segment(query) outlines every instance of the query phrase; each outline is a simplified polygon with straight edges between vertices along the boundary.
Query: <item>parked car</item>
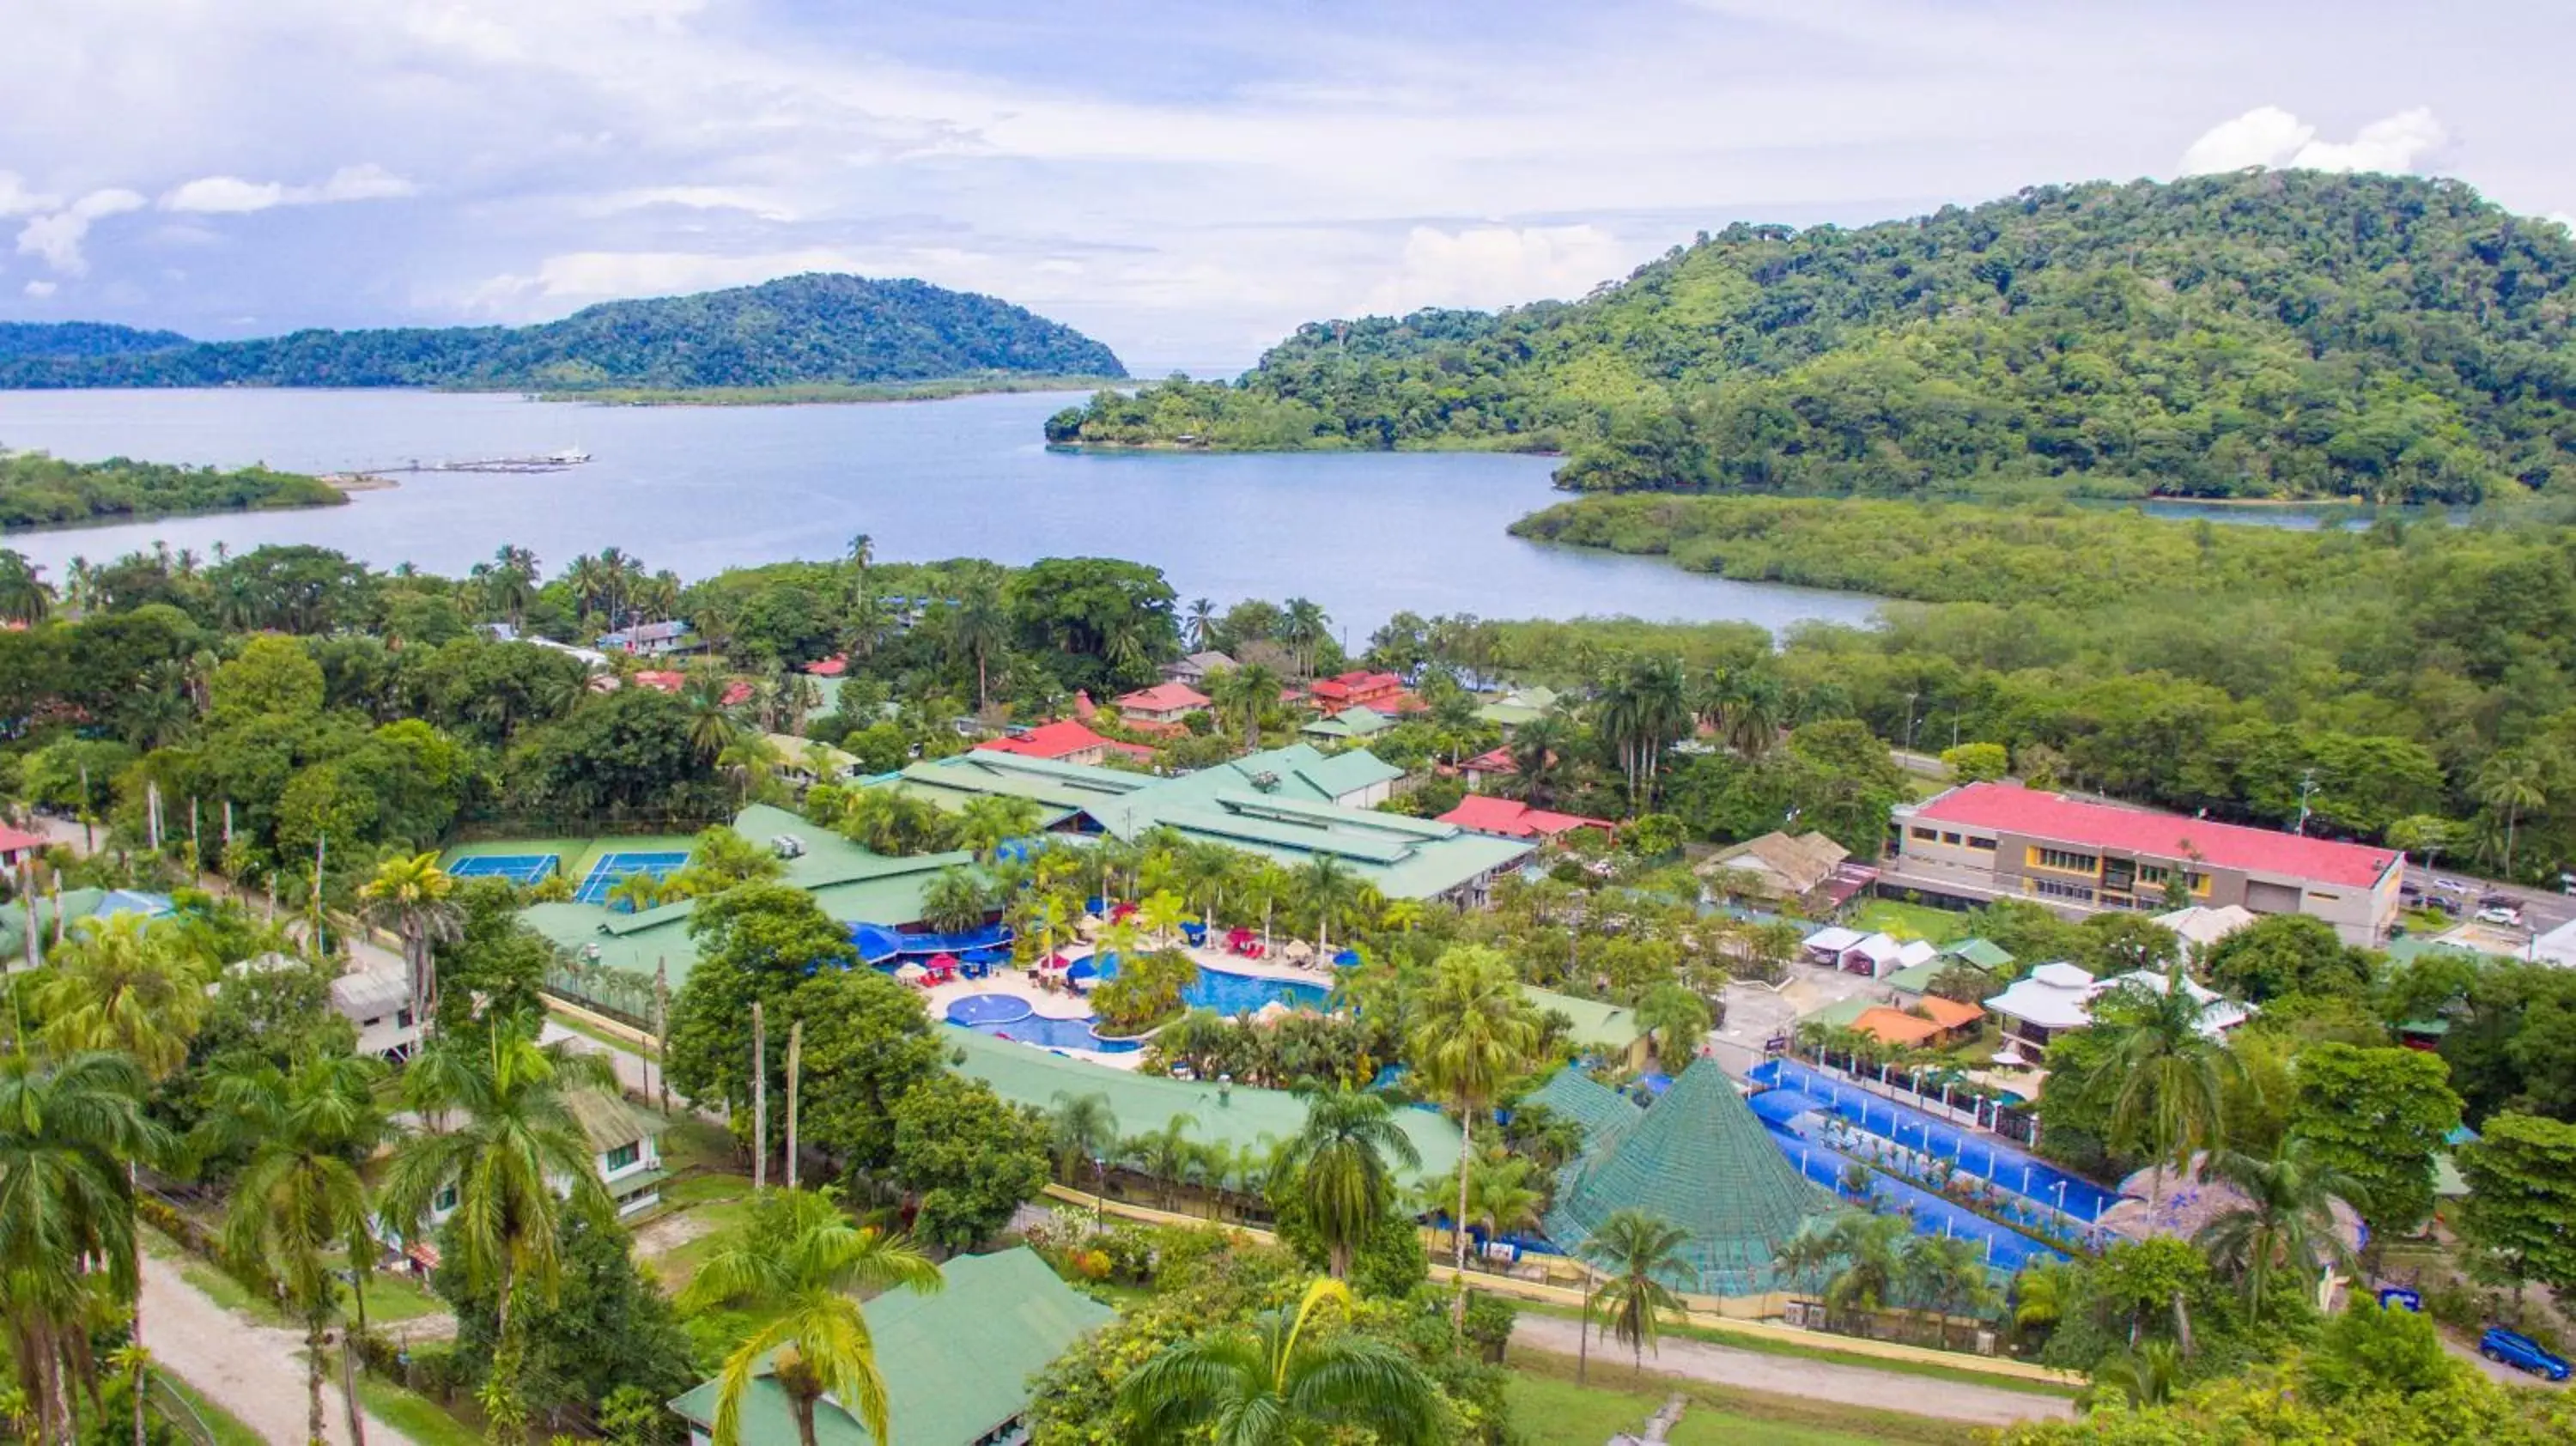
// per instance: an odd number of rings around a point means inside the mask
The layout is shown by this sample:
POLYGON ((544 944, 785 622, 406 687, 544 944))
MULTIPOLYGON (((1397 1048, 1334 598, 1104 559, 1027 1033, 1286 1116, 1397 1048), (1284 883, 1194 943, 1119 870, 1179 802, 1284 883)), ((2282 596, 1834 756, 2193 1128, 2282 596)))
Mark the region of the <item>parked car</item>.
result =
POLYGON ((2476 915, 2478 922, 2504 926, 2519 926, 2523 918, 2518 907, 2502 906, 2489 906, 2480 908, 2476 915))
POLYGON ((2486 1359, 2508 1365, 2552 1381, 2566 1381, 2570 1374, 2570 1363, 2523 1335, 2500 1327, 2490 1327, 2483 1333, 2479 1350, 2486 1359))

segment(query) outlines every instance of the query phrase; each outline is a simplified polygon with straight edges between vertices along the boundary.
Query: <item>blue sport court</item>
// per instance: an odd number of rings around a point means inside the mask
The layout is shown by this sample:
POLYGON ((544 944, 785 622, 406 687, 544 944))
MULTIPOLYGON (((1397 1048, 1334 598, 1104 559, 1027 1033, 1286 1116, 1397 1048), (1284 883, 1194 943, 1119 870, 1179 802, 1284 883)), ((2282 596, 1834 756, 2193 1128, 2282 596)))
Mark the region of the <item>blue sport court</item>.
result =
POLYGON ((554 854, 521 854, 517 855, 483 855, 460 859, 445 870, 451 877, 460 879, 501 878, 521 887, 533 886, 557 871, 560 865, 559 856, 554 854))
POLYGON ((594 864, 574 895, 575 902, 592 905, 605 905, 610 892, 623 880, 637 874, 648 874, 658 881, 666 879, 686 866, 689 856, 687 851, 667 852, 621 852, 605 855, 594 864))

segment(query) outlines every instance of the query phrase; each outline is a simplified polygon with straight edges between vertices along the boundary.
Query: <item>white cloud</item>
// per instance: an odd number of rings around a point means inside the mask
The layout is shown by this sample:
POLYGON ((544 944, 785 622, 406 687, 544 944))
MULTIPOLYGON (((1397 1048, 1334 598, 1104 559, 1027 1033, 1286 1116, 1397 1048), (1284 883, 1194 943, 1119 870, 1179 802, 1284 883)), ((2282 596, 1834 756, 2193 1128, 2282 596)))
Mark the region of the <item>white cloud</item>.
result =
POLYGON ((1399 314, 1427 306, 1493 308, 1541 299, 1574 297, 1628 269, 1634 260, 1610 233, 1589 224, 1554 227, 1477 226, 1451 232, 1424 225, 1412 228, 1406 238, 1398 274, 1371 288, 1364 304, 1368 311, 1399 314))
POLYGON ((2265 105, 2211 128, 2188 148, 2177 167, 2180 175, 2221 173, 2255 166, 2347 172, 2404 172, 2448 141, 2447 131, 2429 108, 2415 107, 2366 124, 2347 142, 2317 140, 2317 128, 2278 106, 2265 105))
POLYGON ((167 211, 219 214, 253 213, 281 206, 309 205, 405 197, 417 193, 415 184, 373 163, 340 168, 318 186, 290 186, 277 182, 253 182, 227 174, 188 181, 165 194, 158 204, 167 211))
POLYGON ((55 272, 76 276, 86 274, 88 265, 82 246, 94 221, 142 208, 147 202, 139 193, 117 187, 91 191, 66 208, 32 218, 19 232, 15 246, 19 254, 40 256, 55 272))
POLYGON ((26 188, 23 178, 15 172, 0 171, 0 217, 39 213, 56 209, 62 204, 58 196, 34 192, 26 188))
POLYGON ((749 189, 708 185, 668 185, 629 189, 592 198, 582 206, 586 214, 603 215, 666 206, 698 211, 740 211, 763 221, 788 222, 800 219, 799 211, 772 195, 749 189))
POLYGON ((57 283, 47 280, 31 280, 24 285, 23 290, 24 295, 32 299, 41 300, 52 297, 58 289, 57 283))

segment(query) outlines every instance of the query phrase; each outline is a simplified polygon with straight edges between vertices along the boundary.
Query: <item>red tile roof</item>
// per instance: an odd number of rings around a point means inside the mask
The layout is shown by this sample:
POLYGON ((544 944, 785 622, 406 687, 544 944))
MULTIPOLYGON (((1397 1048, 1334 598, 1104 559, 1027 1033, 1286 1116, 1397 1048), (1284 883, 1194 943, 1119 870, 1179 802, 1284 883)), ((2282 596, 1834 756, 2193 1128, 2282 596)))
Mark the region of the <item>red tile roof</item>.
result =
POLYGON ((846 656, 837 655, 808 663, 802 667, 802 671, 811 676, 822 677, 839 677, 845 673, 848 665, 846 656))
POLYGON ((13 853, 21 850, 46 848, 48 841, 44 837, 0 823, 0 853, 13 853))
POLYGON ((2395 851, 2153 812, 2083 802, 2013 784, 1988 782, 1966 785, 1916 808, 1913 818, 1996 830, 2179 861, 2196 857, 2212 865, 2359 887, 2374 885, 2399 856, 2395 851))
POLYGON ((1403 682, 1395 673, 1354 670, 1332 678, 1315 681, 1310 687, 1310 693, 1319 700, 1334 701, 1361 699, 1399 689, 1403 682))
POLYGON ((1124 695, 1115 700, 1119 709, 1131 711, 1167 712, 1209 707, 1212 701, 1202 693, 1179 682, 1166 682, 1124 695))
POLYGON ((983 741, 975 745, 977 749, 1043 759, 1060 759, 1108 745, 1110 741, 1077 720, 1057 720, 1033 728, 1017 736, 983 741))
POLYGON ((1465 796, 1455 808, 1438 817, 1440 822, 1512 838, 1552 838, 1577 828, 1592 827, 1609 833, 1616 826, 1605 820, 1536 809, 1522 802, 1485 795, 1465 796))
POLYGON ((1466 760, 1460 765, 1461 769, 1487 773, 1514 773, 1518 770, 1507 745, 1498 747, 1466 760))
POLYGON ((633 681, 638 686, 666 693, 677 694, 685 684, 685 675, 677 671, 661 670, 642 670, 633 675, 633 681))
POLYGON ((1945 1030, 1959 1028, 1973 1023, 1984 1015, 1984 1010, 1975 1004, 1927 994, 1920 1000, 1919 1007, 1921 1013, 1945 1030))

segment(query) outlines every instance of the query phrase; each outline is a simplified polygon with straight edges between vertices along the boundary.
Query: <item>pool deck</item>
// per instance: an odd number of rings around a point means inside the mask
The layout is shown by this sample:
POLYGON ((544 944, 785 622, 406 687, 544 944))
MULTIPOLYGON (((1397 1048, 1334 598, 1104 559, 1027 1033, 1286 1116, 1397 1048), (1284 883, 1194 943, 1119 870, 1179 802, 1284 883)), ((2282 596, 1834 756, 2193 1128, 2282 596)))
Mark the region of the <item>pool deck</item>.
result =
MULTIPOLYGON (((950 1003, 976 995, 1000 995, 1025 1001, 1038 1016, 1055 1019, 1085 1018, 1095 1013, 1084 995, 1040 987, 1029 970, 1005 967, 980 980, 961 979, 924 990, 925 1003, 933 1020, 945 1021, 950 1003)), ((1217 948, 1180 948, 1203 969, 1277 981, 1288 981, 1329 988, 1334 981, 1334 970, 1301 968, 1274 960, 1246 960, 1217 948)), ((1131 1071, 1139 1068, 1144 1050, 1105 1052, 1067 1049, 1063 1053, 1092 1063, 1131 1071)), ((1087 958, 1091 950, 1079 945, 1064 951, 1070 959, 1087 958)))

